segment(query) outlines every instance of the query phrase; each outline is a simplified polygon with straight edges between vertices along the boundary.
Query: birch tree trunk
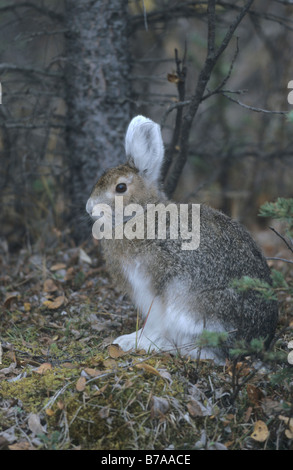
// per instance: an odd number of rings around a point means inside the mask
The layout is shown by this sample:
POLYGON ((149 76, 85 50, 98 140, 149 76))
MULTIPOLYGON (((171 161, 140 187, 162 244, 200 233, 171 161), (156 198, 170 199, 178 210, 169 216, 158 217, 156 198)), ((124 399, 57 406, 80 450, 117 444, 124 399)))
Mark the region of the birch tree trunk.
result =
POLYGON ((130 118, 130 107, 128 99, 130 95, 130 82, 129 78, 130 64, 128 50, 127 29, 128 23, 127 0, 98 0, 94 2, 87 0, 66 0, 66 17, 67 27, 69 31, 66 36, 66 78, 68 115, 67 140, 71 178, 71 192, 72 212, 74 227, 73 232, 79 240, 84 237, 81 231, 85 229, 85 207, 86 201, 96 180, 106 168, 117 165, 124 160, 123 137, 130 118))

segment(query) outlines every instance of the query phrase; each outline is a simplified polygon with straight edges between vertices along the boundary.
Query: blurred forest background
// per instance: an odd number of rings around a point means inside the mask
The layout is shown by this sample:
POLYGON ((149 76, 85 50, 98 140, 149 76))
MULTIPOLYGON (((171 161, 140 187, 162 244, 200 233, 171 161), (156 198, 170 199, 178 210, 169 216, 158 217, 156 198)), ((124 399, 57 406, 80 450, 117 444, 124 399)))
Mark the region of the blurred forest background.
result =
POLYGON ((179 136, 194 97, 211 48, 220 48, 235 19, 246 5, 252 4, 233 32, 221 54, 214 64, 193 115, 188 132, 188 157, 174 192, 170 190, 175 200, 208 203, 245 223, 251 230, 263 221, 257 217, 260 204, 281 197, 293 197, 293 125, 286 114, 293 109, 288 103, 288 82, 293 79, 293 3, 285 0, 217 1, 209 11, 207 1, 162 0, 115 0, 107 1, 47 0, 15 1, 0 0, 0 79, 2 86, 2 103, 0 107, 0 144, 1 248, 8 251, 36 245, 42 250, 56 245, 59 240, 81 243, 91 237, 91 224, 85 212, 85 204, 95 181, 105 168, 124 161, 124 135, 130 119, 137 114, 143 114, 161 124, 167 153, 176 159, 182 149, 179 136))

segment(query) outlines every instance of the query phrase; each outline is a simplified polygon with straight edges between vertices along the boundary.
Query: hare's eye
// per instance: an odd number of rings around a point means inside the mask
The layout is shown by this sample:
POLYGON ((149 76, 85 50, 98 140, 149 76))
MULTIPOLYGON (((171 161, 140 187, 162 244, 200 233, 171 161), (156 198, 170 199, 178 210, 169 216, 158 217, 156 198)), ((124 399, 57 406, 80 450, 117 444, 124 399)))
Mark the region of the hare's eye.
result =
POLYGON ((127 189, 127 185, 125 183, 121 183, 117 185, 116 188, 116 192, 119 193, 124 193, 127 189))

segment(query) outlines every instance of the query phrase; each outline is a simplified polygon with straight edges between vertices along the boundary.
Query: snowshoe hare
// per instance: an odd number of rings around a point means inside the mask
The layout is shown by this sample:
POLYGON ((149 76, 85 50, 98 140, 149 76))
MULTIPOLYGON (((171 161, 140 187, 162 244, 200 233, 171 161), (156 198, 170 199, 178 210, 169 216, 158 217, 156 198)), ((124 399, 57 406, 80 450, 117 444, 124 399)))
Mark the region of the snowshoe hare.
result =
MULTIPOLYGON (((156 215, 153 236, 147 237, 148 208, 166 207, 171 203, 164 193, 160 183, 160 174, 164 156, 164 149, 159 125, 142 116, 137 116, 130 122, 125 139, 126 163, 106 171, 95 185, 86 206, 87 211, 97 223, 105 214, 104 225, 110 220, 111 233, 108 237, 106 232, 100 236, 106 262, 111 275, 122 290, 126 291, 146 321, 142 330, 118 337, 115 341, 124 350, 136 348, 165 351, 183 354, 223 362, 235 340, 241 339, 249 341, 254 338, 263 338, 268 346, 274 334, 278 315, 276 302, 265 300, 252 290, 242 292, 232 287, 232 281, 247 276, 270 282, 270 271, 262 254, 245 228, 222 213, 204 205, 200 205, 200 219, 199 242, 191 249, 183 248, 183 242, 187 243, 183 230, 179 228, 177 238, 171 234, 174 223, 165 216, 166 237, 158 235, 158 223, 160 216, 156 215), (199 339, 204 330, 215 332, 227 332, 227 340, 222 346, 199 345, 199 339), (136 236, 131 237, 129 226, 126 234, 126 227, 130 222, 134 234, 140 221, 141 227, 136 236), (114 206, 123 201, 125 212, 117 214, 114 206), (142 209, 134 215, 137 207, 142 209), (108 207, 108 220, 105 216, 108 207)), ((172 203, 172 207, 179 208, 179 204, 172 203)), ((188 204, 189 216, 193 214, 188 204)))

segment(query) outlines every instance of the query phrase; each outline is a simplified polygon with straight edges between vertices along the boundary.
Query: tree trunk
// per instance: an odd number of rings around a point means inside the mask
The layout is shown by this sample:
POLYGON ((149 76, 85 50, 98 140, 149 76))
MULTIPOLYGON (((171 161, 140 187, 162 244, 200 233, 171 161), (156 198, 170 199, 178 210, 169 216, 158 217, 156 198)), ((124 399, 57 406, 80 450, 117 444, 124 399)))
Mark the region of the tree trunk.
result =
POLYGON ((94 2, 87 0, 66 0, 66 19, 69 32, 67 34, 66 77, 68 116, 67 127, 68 151, 68 165, 70 169, 70 183, 71 187, 70 196, 72 207, 70 218, 74 235, 77 241, 86 238, 89 232, 88 225, 85 221, 85 207, 86 201, 96 180, 106 168, 117 165, 124 160, 123 138, 130 118, 130 107, 129 103, 130 89, 129 71, 130 71, 127 34, 128 17, 127 10, 127 0, 98 0, 94 2))

